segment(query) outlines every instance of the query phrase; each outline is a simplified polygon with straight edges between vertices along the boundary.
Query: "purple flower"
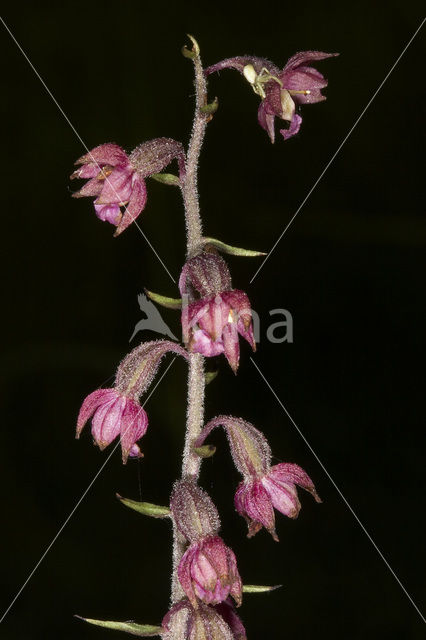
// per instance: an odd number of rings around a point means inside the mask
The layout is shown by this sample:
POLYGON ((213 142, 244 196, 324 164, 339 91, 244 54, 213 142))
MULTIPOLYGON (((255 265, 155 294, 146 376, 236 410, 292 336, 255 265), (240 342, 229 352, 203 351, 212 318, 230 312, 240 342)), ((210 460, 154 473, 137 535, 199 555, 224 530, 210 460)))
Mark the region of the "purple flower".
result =
POLYGON ((233 68, 241 72, 251 85, 255 93, 262 97, 258 112, 258 123, 267 131, 272 143, 275 139, 274 120, 277 117, 289 123, 288 127, 280 130, 285 140, 296 134, 299 130, 302 120, 301 116, 296 112, 297 105, 320 102, 326 99, 321 93, 321 89, 325 88, 328 83, 324 76, 309 64, 338 55, 315 51, 305 51, 296 54, 290 58, 283 69, 281 70, 268 60, 251 56, 237 57, 224 60, 210 67, 205 70, 206 75, 225 68, 233 68))
POLYGON ((317 502, 321 502, 312 481, 306 472, 296 464, 282 463, 271 466, 271 452, 268 441, 262 433, 251 424, 241 419, 230 416, 218 416, 210 421, 204 428, 194 443, 195 448, 202 446, 209 433, 216 427, 221 425, 225 428, 228 438, 231 452, 235 465, 242 475, 244 479, 237 489, 234 501, 237 512, 244 516, 247 521, 249 529, 248 537, 255 535, 263 526, 270 532, 274 540, 278 540, 275 529, 275 521, 274 508, 290 518, 296 518, 301 508, 296 489, 296 484, 311 493, 317 502))
POLYGON ((218 255, 202 252, 187 262, 183 269, 179 284, 183 300, 190 302, 183 306, 182 317, 183 339, 189 350, 210 357, 224 354, 234 372, 239 368, 239 335, 243 336, 255 352, 256 348, 253 332, 251 307, 248 297, 243 291, 232 289, 230 274, 225 261, 218 255))
POLYGON ((187 359, 188 355, 184 348, 170 341, 161 340, 143 343, 131 351, 123 360, 117 368, 114 388, 96 390, 85 399, 80 410, 77 425, 77 439, 88 420, 92 417, 92 434, 96 443, 102 450, 107 446, 120 434, 123 462, 126 463, 128 457, 141 457, 142 453, 136 443, 146 432, 148 424, 147 414, 138 402, 139 397, 147 390, 156 375, 162 359, 169 352, 173 352, 187 359))
POLYGON ((92 417, 92 434, 95 442, 101 450, 108 446, 116 437, 120 435, 123 462, 126 463, 128 457, 139 457, 143 455, 136 443, 146 432, 148 424, 148 417, 143 408, 134 400, 112 388, 99 389, 87 396, 82 405, 78 416, 76 437, 79 438, 81 432, 88 420, 92 417))
POLYGON ((137 218, 146 205, 147 193, 145 178, 160 171, 176 157, 178 160, 181 176, 185 169, 185 159, 182 145, 174 140, 166 138, 159 138, 145 143, 136 148, 129 157, 121 147, 113 143, 102 144, 81 157, 75 164, 82 166, 71 175, 71 179, 79 178, 88 179, 87 183, 72 196, 76 197, 95 196, 94 204, 97 217, 116 226, 115 237, 123 231, 137 218))
POLYGON ((306 472, 296 464, 286 463, 281 463, 269 468, 263 476, 244 480, 239 486, 235 495, 235 506, 237 511, 246 518, 249 528, 248 538, 254 536, 263 526, 270 532, 274 540, 278 541, 275 526, 274 508, 290 518, 297 518, 301 507, 297 493, 296 484, 311 493, 317 502, 321 502, 312 481, 306 472))
POLYGON ((163 619, 162 624, 164 631, 162 635, 163 640, 247 640, 244 628, 234 609, 232 602, 228 600, 216 606, 210 606, 200 603, 195 609, 188 600, 184 598, 172 606, 163 619))
POLYGON ((241 605, 242 593, 242 583, 239 575, 235 556, 233 552, 223 541, 219 536, 209 536, 191 544, 181 559, 178 569, 178 577, 182 587, 193 606, 197 608, 197 598, 207 604, 217 604, 227 599, 230 594, 235 600, 237 605, 241 605))

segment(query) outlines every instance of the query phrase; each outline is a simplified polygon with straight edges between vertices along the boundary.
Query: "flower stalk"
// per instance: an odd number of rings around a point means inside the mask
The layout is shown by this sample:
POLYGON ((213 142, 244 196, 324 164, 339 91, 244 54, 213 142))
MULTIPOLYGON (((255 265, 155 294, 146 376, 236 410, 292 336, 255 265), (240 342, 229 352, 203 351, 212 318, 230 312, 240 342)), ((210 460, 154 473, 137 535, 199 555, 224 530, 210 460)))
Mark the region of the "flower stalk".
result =
MULTIPOLYGON (((207 85, 199 53, 198 43, 191 37, 193 45, 192 51, 195 76, 195 111, 192 132, 187 153, 186 171, 182 186, 182 192, 184 205, 187 236, 187 257, 194 255, 201 244, 202 238, 202 226, 199 207, 198 186, 198 163, 207 124, 211 118, 210 114, 203 113, 202 109, 207 103, 207 85)), ((192 451, 192 442, 200 435, 204 422, 204 406, 205 386, 204 357, 198 353, 190 353, 189 358, 189 364, 187 398, 187 416, 182 469, 182 477, 190 476, 198 480, 201 463, 200 457, 192 451)), ((174 525, 173 530, 173 564, 172 587, 172 603, 177 602, 184 594, 178 578, 177 571, 181 559, 185 552, 186 546, 185 539, 174 525)))
POLYGON ((281 133, 285 141, 298 132, 302 120, 298 106, 325 100, 321 92, 328 81, 310 64, 335 55, 316 51, 301 52, 290 58, 282 71, 267 59, 249 56, 229 58, 203 70, 198 43, 189 35, 193 49, 183 48, 182 54, 193 62, 195 79, 195 111, 191 136, 186 154, 181 143, 165 137, 141 143, 130 155, 115 143, 102 144, 80 158, 71 177, 88 180, 74 197, 93 197, 96 216, 116 227, 114 237, 126 230, 142 212, 147 202, 147 179, 151 178, 163 184, 180 187, 183 199, 186 231, 186 261, 179 280, 180 299, 171 298, 145 290, 147 296, 158 304, 181 311, 183 346, 168 340, 142 342, 120 362, 112 388, 93 390, 82 403, 77 423, 77 438, 90 420, 95 443, 102 450, 120 437, 123 462, 143 456, 139 442, 148 429, 148 417, 140 401, 157 374, 162 359, 168 352, 181 356, 188 362, 187 410, 181 477, 174 484, 169 507, 118 497, 124 505, 144 515, 173 522, 173 562, 170 609, 159 626, 83 618, 88 623, 145 637, 159 636, 164 640, 247 640, 244 627, 235 610, 241 604, 243 593, 270 591, 275 587, 243 585, 234 553, 219 536, 220 520, 218 512, 210 497, 198 484, 202 460, 214 454, 215 446, 204 441, 217 425, 225 428, 234 462, 243 477, 234 497, 235 510, 247 520, 249 538, 264 527, 277 542, 274 509, 291 518, 296 518, 301 508, 296 487, 301 487, 321 502, 311 479, 303 469, 292 463, 271 464, 271 450, 264 434, 242 418, 220 415, 205 424, 204 411, 205 386, 215 376, 215 372, 205 373, 205 359, 223 354, 236 375, 239 365, 241 336, 255 351, 251 305, 246 292, 233 288, 229 268, 218 252, 247 257, 265 255, 259 252, 232 246, 214 238, 203 237, 197 185, 199 159, 207 125, 217 111, 218 99, 208 102, 206 77, 210 74, 225 68, 237 69, 261 99, 257 119, 274 143, 276 117, 286 123, 281 133), (173 162, 177 162, 179 175, 162 172, 173 162))

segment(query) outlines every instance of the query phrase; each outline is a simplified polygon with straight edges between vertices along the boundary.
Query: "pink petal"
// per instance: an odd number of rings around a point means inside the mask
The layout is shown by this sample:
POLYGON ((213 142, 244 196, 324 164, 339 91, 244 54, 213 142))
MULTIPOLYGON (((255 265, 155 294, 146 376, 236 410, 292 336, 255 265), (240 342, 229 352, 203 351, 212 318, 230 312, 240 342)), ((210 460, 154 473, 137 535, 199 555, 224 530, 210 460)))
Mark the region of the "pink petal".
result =
POLYGON ((306 63, 310 63, 318 61, 339 55, 338 53, 327 53, 319 51, 302 51, 304 52, 299 52, 294 55, 289 59, 284 68, 282 73, 297 68, 306 63))
POLYGON ((127 397, 125 408, 124 408, 121 420, 120 436, 123 461, 125 463, 132 448, 135 444, 146 432, 148 425, 148 418, 146 413, 142 407, 136 402, 128 398, 127 397))
POLYGON ((297 496, 297 491, 294 485, 285 483, 280 483, 275 481, 267 475, 262 478, 262 481, 261 481, 269 496, 275 509, 276 509, 285 515, 291 518, 296 518, 300 510, 301 506, 297 496))
POLYGON ((275 128, 274 126, 275 114, 272 114, 267 110, 264 99, 259 105, 258 114, 258 121, 261 127, 265 129, 269 136, 272 143, 274 143, 275 139, 275 128))
POLYGON ((78 178, 83 179, 87 179, 95 177, 99 174, 101 169, 99 165, 90 163, 91 164, 86 164, 81 167, 75 171, 71 174, 70 179, 74 179, 78 178))
POLYGON ((121 221, 118 226, 114 236, 117 236, 123 232, 139 215, 146 205, 147 197, 146 183, 135 174, 133 180, 132 191, 129 202, 125 210, 121 221))
POLYGON ((80 158, 75 164, 85 164, 89 163, 104 164, 108 164, 112 166, 123 165, 128 164, 128 158, 126 153, 119 145, 112 143, 106 143, 96 147, 80 158))
MULTIPOLYGON (((277 541, 275 530, 275 519, 273 507, 269 494, 260 481, 254 481, 249 483, 241 483, 238 488, 234 499, 236 510, 245 517, 247 517, 255 523, 259 523, 265 527, 277 541)), ((249 527, 248 537, 252 537, 257 531, 258 527, 249 527)))
POLYGON ((121 419, 126 400, 123 396, 119 396, 102 405, 97 409, 92 419, 92 434, 95 441, 102 450, 107 446, 119 435, 121 426, 121 419))
POLYGON ((128 202, 132 192, 132 178, 133 174, 131 169, 115 168, 109 176, 107 176, 103 182, 103 188, 96 202, 98 204, 104 204, 119 203, 123 204, 128 202))
POLYGON ((321 500, 316 492, 314 484, 308 474, 298 465, 291 463, 281 463, 271 467, 267 475, 276 482, 281 483, 291 483, 296 484, 312 494, 317 502, 321 502, 321 500))
POLYGON ((197 607, 197 600, 194 589, 191 574, 191 565, 198 551, 198 545, 196 544, 190 546, 186 551, 182 557, 179 564, 177 574, 178 572, 178 578, 183 590, 194 607, 197 607))
POLYGON ((227 324, 223 331, 222 337, 225 356, 235 374, 238 370, 239 362, 239 356, 240 352, 238 334, 237 330, 235 325, 231 324, 227 324))
POLYGON ((78 191, 71 195, 76 198, 89 196, 98 196, 101 192, 103 188, 104 184, 104 180, 100 180, 96 177, 91 179, 78 191))
POLYGON ((117 397, 117 393, 114 389, 109 388, 105 389, 97 389, 86 397, 81 406, 77 422, 77 433, 76 437, 78 438, 84 426, 99 406, 113 402, 117 397))

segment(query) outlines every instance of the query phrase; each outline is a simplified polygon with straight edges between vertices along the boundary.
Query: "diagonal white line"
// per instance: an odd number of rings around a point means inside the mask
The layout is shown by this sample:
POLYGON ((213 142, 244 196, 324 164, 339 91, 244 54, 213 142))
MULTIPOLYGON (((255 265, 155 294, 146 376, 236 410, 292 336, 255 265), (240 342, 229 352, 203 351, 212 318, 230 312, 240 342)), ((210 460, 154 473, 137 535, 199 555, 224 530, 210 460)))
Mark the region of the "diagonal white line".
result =
MULTIPOLYGON (((81 496, 64 522, 36 564, 19 590, 5 611, 0 619, 0 624, 1 624, 28 583, 31 579, 46 556, 66 526, 78 508, 109 461, 117 449, 120 445, 120 439, 116 444, 81 496)), ((142 406, 143 408, 145 406, 177 358, 174 357, 162 375, 145 400, 142 406)), ((129 429, 136 419, 137 415, 128 428, 129 429)))
MULTIPOLYGON (((1 16, 0 15, 0 20, 8 33, 31 68, 62 115, 88 154, 91 154, 89 149, 68 117, 33 64, 1 16)), ((173 282, 176 283, 176 281, 171 274, 150 241, 135 220, 134 222, 141 234, 157 258, 173 282)))
POLYGON ((351 128, 340 144, 307 194, 290 220, 268 253, 251 279, 250 284, 252 283, 271 255, 299 213, 324 176, 327 171, 355 129, 370 106, 393 71, 419 32, 426 20, 426 16, 420 24, 388 72, 351 128))
POLYGON ((371 543, 407 597, 423 621, 426 624, 426 620, 422 613, 388 562, 367 530, 335 482, 307 440, 270 384, 252 357, 249 358, 287 416, 321 467, 336 490, 371 543))

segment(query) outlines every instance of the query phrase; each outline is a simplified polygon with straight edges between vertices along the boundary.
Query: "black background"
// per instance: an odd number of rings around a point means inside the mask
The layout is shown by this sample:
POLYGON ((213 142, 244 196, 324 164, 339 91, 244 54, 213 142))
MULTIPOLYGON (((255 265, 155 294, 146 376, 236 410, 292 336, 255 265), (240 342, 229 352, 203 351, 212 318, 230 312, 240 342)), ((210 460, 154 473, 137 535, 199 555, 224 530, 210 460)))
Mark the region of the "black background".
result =
MULTIPOLYGON (((251 286, 249 282, 260 261, 229 257, 234 285, 247 291, 261 319, 261 334, 255 361, 418 606, 424 606, 424 467, 423 442, 424 252, 426 240, 423 200, 424 33, 420 32, 251 286), (270 309, 287 308, 294 318, 294 344, 270 344, 266 339, 270 309)), ((8 8, 2 16, 89 148, 111 140, 129 150, 144 140, 163 135, 188 141, 193 105, 192 68, 179 52, 188 31, 198 38, 205 64, 247 53, 267 57, 281 65, 297 50, 340 51, 340 57, 317 64, 329 80, 326 103, 304 107, 301 133, 294 139, 272 145, 256 120, 258 99, 238 73, 226 71, 210 80, 210 96, 219 95, 220 107, 208 131, 200 166, 200 196, 206 234, 243 247, 269 250, 422 21, 420 2, 244 4, 152 4, 132 2, 21 4, 19 10, 8 8)), ((84 147, 4 29, 2 36, 3 237, 2 462, 2 606, 5 610, 108 456, 92 446, 89 429, 78 443, 74 438, 75 418, 84 395, 101 385, 108 386, 141 313, 136 298, 144 286, 174 297, 178 290, 135 227, 113 240, 111 226, 96 219, 89 199, 72 200, 68 176, 84 147)), ((250 349, 243 344, 240 370, 236 379, 221 359, 219 376, 207 390, 206 416, 229 412, 249 419, 267 434, 277 460, 298 462, 313 478, 324 503, 317 506, 308 494, 301 495, 303 507, 297 522, 277 514, 278 545, 263 531, 250 541, 245 538, 245 523, 233 512, 232 499, 238 480, 222 432, 211 437, 219 451, 203 468, 202 483, 216 501, 223 516, 222 536, 236 550, 244 582, 284 586, 270 595, 247 595, 240 611, 250 638, 424 638, 423 622, 326 475, 250 361, 250 349)), ((168 608, 171 534, 167 523, 146 519, 118 504, 114 492, 144 500, 165 503, 180 466, 185 414, 185 364, 176 361, 147 405, 151 425, 143 441, 144 460, 123 466, 116 451, 3 621, 0 635, 10 640, 52 638, 112 638, 115 632, 89 627, 72 615, 158 623, 168 608)), ((138 221, 176 280, 184 258, 183 214, 178 190, 150 182, 148 205, 138 221)), ((166 309, 162 315, 179 336, 179 315, 166 309)), ((137 339, 153 339, 148 331, 137 339)))

